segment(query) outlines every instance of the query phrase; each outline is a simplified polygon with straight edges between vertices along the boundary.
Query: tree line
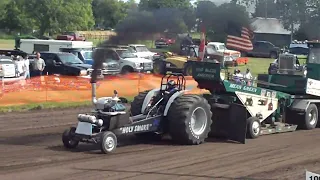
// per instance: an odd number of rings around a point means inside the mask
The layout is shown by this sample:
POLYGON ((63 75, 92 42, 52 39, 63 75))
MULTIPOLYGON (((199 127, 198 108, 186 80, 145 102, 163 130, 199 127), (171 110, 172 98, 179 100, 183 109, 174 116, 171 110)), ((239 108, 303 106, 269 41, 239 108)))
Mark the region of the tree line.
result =
POLYGON ((0 29, 10 34, 28 34, 33 33, 36 29, 36 34, 40 36, 47 34, 55 34, 66 31, 89 30, 111 28, 122 34, 130 33, 137 37, 147 37, 152 34, 166 32, 178 33, 194 31, 199 31, 201 24, 205 25, 208 36, 221 42, 230 29, 230 24, 234 27, 249 26, 251 17, 264 17, 280 19, 286 29, 294 31, 297 39, 306 39, 319 38, 320 26, 320 0, 232 0, 219 6, 210 1, 197 1, 194 5, 188 0, 140 0, 139 5, 133 0, 129 0, 125 2, 120 0, 0 0, 0 29), (247 7, 253 3, 255 7, 255 12, 251 14, 247 13, 247 7), (294 28, 298 23, 300 25, 298 29, 294 28))

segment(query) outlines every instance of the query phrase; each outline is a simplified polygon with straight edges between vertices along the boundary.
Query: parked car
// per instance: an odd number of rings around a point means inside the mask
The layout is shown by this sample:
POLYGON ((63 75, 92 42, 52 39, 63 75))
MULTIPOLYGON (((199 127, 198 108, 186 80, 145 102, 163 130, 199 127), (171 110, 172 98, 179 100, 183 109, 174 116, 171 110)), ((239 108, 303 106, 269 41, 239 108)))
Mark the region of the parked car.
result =
POLYGON ((162 37, 160 38, 156 40, 155 39, 155 44, 156 48, 168 47, 168 46, 173 44, 175 43, 175 39, 171 38, 168 38, 162 37))
POLYGON ((280 49, 281 48, 277 47, 270 42, 266 41, 257 41, 253 43, 253 50, 249 52, 245 53, 243 53, 243 56, 262 57, 275 59, 278 58, 278 57, 280 53, 280 49))
POLYGON ((71 53, 75 55, 86 64, 88 64, 92 65, 93 63, 92 55, 93 51, 92 49, 88 49, 72 48, 60 48, 61 53, 62 52, 66 52, 71 53))
MULTIPOLYGON (((45 61, 46 65, 46 66, 43 73, 46 74, 51 75, 55 74, 73 76, 89 76, 92 71, 91 66, 92 65, 83 63, 78 57, 71 53, 61 52, 40 52, 41 56, 41 58, 45 61)), ((30 71, 32 77, 33 75, 33 65, 34 59, 30 60, 30 71)))
POLYGON ((307 44, 308 43, 295 41, 293 42, 289 45, 289 53, 297 55, 299 59, 306 59, 309 52, 309 48, 308 48, 307 44))
POLYGON ((79 33, 73 32, 66 32, 60 35, 58 35, 56 39, 58 40, 62 40, 77 41, 84 41, 86 40, 84 36, 80 35, 79 33))
POLYGON ((133 54, 140 58, 143 58, 152 60, 154 59, 154 55, 156 55, 156 53, 150 51, 145 45, 139 44, 129 44, 128 46, 132 48, 134 51, 134 53, 133 54))
POLYGON ((153 62, 152 60, 139 57, 133 53, 128 49, 124 48, 108 48, 106 54, 106 60, 111 61, 116 61, 120 63, 120 73, 125 74, 133 72, 151 72, 153 69, 153 62))
POLYGON ((13 78, 18 77, 17 69, 16 65, 12 59, 11 58, 11 57, 4 56, 0 56, 0 77, 7 78, 13 78))

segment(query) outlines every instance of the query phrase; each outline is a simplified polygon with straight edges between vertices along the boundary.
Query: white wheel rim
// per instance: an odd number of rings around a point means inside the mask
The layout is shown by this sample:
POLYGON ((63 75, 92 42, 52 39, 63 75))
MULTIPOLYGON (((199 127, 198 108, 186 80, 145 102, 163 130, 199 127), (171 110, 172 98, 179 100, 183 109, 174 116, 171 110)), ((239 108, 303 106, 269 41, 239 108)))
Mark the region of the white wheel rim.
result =
POLYGON ((106 138, 105 143, 105 149, 109 152, 113 150, 115 146, 115 142, 114 138, 109 136, 109 137, 106 138))
POLYGON ((314 125, 315 124, 317 120, 316 119, 316 114, 314 110, 311 110, 308 115, 309 119, 310 125, 314 125))
POLYGON ((207 125, 207 115, 205 111, 202 107, 198 107, 192 112, 191 119, 191 129, 194 134, 198 136, 202 134, 205 130, 207 125))
POLYGON ((259 135, 260 131, 260 125, 258 121, 254 121, 252 124, 252 131, 254 135, 259 135))

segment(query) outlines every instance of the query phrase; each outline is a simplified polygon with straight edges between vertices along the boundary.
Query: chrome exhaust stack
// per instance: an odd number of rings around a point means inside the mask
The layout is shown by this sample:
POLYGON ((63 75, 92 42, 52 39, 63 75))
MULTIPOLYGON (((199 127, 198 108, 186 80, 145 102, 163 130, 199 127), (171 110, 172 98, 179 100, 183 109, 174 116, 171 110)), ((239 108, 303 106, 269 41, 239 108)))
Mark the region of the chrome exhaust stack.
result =
POLYGON ((97 102, 96 91, 96 84, 99 78, 101 78, 102 73, 102 69, 103 63, 105 60, 106 54, 106 50, 103 48, 96 48, 94 51, 93 55, 93 59, 94 61, 92 66, 93 70, 91 74, 91 82, 90 80, 92 87, 92 102, 94 106, 95 106, 97 102))
POLYGON ((92 89, 92 101, 93 105, 96 105, 97 101, 96 94, 96 83, 91 83, 92 89))

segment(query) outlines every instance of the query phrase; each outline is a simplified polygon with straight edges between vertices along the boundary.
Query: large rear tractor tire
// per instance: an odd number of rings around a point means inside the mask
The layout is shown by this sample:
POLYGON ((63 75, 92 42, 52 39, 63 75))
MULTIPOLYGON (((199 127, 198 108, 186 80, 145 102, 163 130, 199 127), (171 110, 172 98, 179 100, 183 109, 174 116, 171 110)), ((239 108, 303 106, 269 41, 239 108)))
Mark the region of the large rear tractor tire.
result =
POLYGON ((141 114, 141 111, 144 100, 150 90, 145 90, 147 91, 140 92, 136 97, 135 95, 134 99, 131 104, 131 115, 134 116, 141 114))
MULTIPOLYGON (((146 91, 141 92, 136 96, 131 104, 131 115, 134 116, 141 114, 141 111, 144 100, 150 90, 146 90, 146 91)), ((136 137, 142 140, 148 141, 151 140, 161 140, 162 136, 159 134, 158 134, 151 132, 148 132, 144 133, 139 133, 135 134, 136 137)))
POLYGON ((168 113, 169 127, 169 132, 172 140, 179 144, 190 145, 197 145, 203 143, 208 136, 212 122, 211 118, 213 113, 210 110, 210 105, 206 99, 198 95, 182 95, 174 100, 170 108, 168 113))

